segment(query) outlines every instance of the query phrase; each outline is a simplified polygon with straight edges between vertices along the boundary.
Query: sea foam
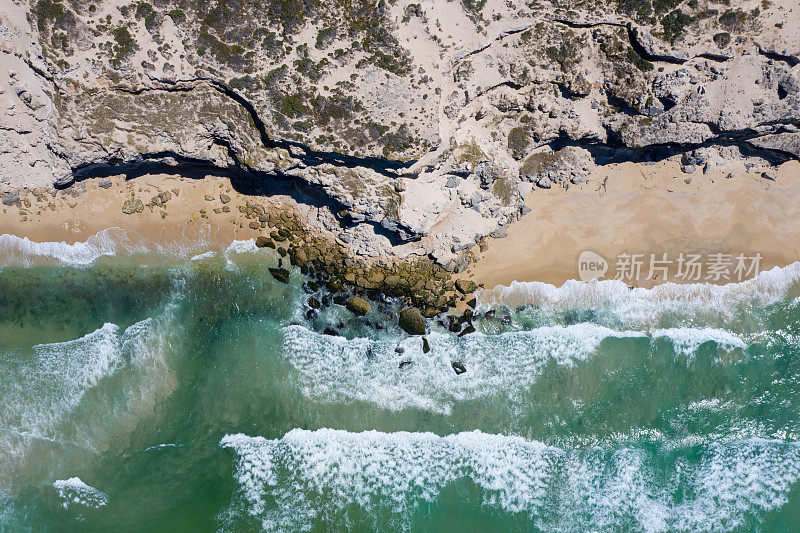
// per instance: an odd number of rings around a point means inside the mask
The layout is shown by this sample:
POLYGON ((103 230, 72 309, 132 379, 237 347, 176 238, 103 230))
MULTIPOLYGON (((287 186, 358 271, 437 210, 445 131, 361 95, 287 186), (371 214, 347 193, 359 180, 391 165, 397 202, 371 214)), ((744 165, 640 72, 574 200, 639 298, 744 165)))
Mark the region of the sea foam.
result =
POLYGON ((787 494, 800 476, 800 448, 797 443, 754 438, 674 451, 636 447, 577 450, 564 449, 513 436, 485 434, 478 431, 441 436, 430 433, 385 433, 374 431, 359 433, 328 429, 312 431, 296 429, 275 440, 238 434, 225 436, 219 444, 238 453, 235 477, 241 492, 227 515, 236 519, 257 518, 265 530, 302 529, 348 523, 354 503, 376 522, 389 518, 398 529, 413 529, 414 511, 437 499, 448 484, 469 479, 478 489, 478 499, 466 505, 525 515, 533 528, 556 531, 619 530, 665 531, 670 530, 722 531, 750 526, 760 513, 776 510, 787 502, 787 494))
MULTIPOLYGON (((406 338, 401 341, 360 338, 349 339, 316 333, 298 325, 284 327, 284 356, 296 370, 301 389, 306 396, 330 402, 367 402, 385 409, 400 410, 410 407, 450 415, 454 404, 501 394, 510 405, 522 405, 525 393, 549 364, 572 368, 595 354, 605 339, 668 339, 676 353, 692 361, 700 345, 712 342, 720 350, 746 349, 747 344, 733 333, 709 328, 679 328, 656 330, 650 333, 628 330, 619 331, 591 323, 581 323, 568 326, 545 326, 526 331, 507 332, 494 335, 475 333, 461 337, 433 332, 427 335, 431 352, 423 353, 421 338, 406 338), (455 360, 465 365, 467 372, 457 376, 452 366, 455 360), (396 352, 398 345, 402 350, 401 355, 396 352)), ((647 345, 636 348, 647 350, 647 345)))
POLYGON ((27 458, 36 443, 67 444, 73 450, 102 448, 110 435, 131 430, 140 413, 152 411, 158 398, 174 387, 174 379, 165 358, 168 347, 163 320, 168 320, 169 312, 162 318, 149 318, 134 324, 124 330, 110 322, 77 340, 37 345, 28 352, 0 352, 0 370, 5 378, 0 381, 0 463, 0 485, 10 486, 16 471, 25 470, 27 458), (122 386, 112 397, 97 390, 112 377, 122 386), (83 402, 86 396, 93 393, 92 402, 83 402))
POLYGON ((74 266, 89 265, 100 257, 114 255, 131 245, 125 230, 118 228, 109 228, 89 237, 84 241, 71 244, 64 242, 35 242, 26 237, 20 237, 8 234, 0 234, 0 266, 22 265, 26 266, 48 260, 55 260, 58 264, 74 266))
POLYGON ((800 261, 784 267, 776 267, 760 273, 754 278, 741 282, 718 285, 703 283, 686 284, 664 283, 651 288, 629 288, 624 282, 617 280, 595 280, 588 282, 569 280, 559 287, 541 282, 522 282, 514 281, 508 286, 499 285, 493 289, 477 291, 478 312, 501 307, 516 308, 522 306, 535 306, 545 309, 557 310, 599 308, 609 308, 630 324, 653 324, 662 313, 709 313, 723 318, 730 317, 737 308, 755 305, 766 306, 786 297, 792 287, 800 283, 800 261))
POLYGON ((53 486, 58 492, 63 501, 61 505, 65 508, 69 508, 70 504, 75 504, 96 509, 106 505, 109 499, 106 494, 93 487, 86 484, 78 477, 74 477, 64 480, 58 480, 53 483, 53 486))
POLYGON ((306 395, 332 401, 367 401, 388 409, 418 408, 448 414, 455 402, 470 400, 498 393, 508 394, 512 402, 517 394, 534 383, 547 363, 571 367, 593 354, 605 338, 644 337, 642 333, 631 331, 618 331, 588 323, 567 326, 545 326, 528 331, 508 332, 496 335, 473 334, 462 337, 437 333, 429 333, 430 353, 423 353, 421 338, 407 338, 401 341, 402 355, 394 351, 399 343, 395 340, 349 339, 315 333, 299 325, 284 327, 284 355, 299 373, 302 390, 306 395), (452 361, 461 361, 466 367, 468 372, 457 376, 452 367, 452 361), (411 362, 400 368, 400 362, 411 362))

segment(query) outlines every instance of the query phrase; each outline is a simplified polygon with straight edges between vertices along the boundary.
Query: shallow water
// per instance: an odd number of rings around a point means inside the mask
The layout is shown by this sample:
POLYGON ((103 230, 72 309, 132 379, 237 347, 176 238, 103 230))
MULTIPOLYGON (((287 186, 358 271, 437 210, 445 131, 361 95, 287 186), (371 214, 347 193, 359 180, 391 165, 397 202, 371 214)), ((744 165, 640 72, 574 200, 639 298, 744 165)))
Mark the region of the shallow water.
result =
POLYGON ((785 531, 800 528, 800 307, 791 267, 753 286, 673 290, 670 294, 582 284, 559 290, 534 284, 516 286, 513 293, 483 297, 483 308, 494 312, 476 323, 479 332, 458 339, 437 325, 429 336, 431 353, 423 353, 420 339, 406 336, 378 308, 359 320, 337 305, 326 309, 313 321, 306 320, 301 276, 294 271, 291 286, 276 283, 266 270, 276 259, 245 242, 218 253, 122 253, 114 242, 91 250, 23 245, 17 240, 0 269, 0 530, 228 530, 483 531, 698 530, 785 531), (468 372, 456 376, 451 362, 462 361, 468 372), (326 325, 337 328, 344 336, 323 335, 326 325))

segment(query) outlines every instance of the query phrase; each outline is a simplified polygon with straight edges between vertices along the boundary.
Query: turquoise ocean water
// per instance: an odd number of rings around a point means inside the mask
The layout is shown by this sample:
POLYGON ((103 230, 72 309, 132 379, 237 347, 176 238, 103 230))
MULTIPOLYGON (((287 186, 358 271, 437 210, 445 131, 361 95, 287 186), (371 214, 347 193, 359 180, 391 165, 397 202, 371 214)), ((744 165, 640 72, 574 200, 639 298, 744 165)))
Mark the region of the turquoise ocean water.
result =
POLYGON ((432 322, 429 353, 423 353, 421 339, 406 336, 396 326, 393 303, 376 304, 363 319, 334 304, 308 320, 303 277, 295 271, 288 286, 274 281, 267 270, 276 257, 243 241, 219 251, 133 249, 118 232, 107 231, 77 245, 39 244, 0 235, 0 531, 53 531, 787 531, 800 530, 800 269, 797 264, 763 274, 755 281, 721 287, 692 286, 629 290, 617 282, 569 283, 562 288, 528 282, 483 295, 476 333, 459 338, 432 322), (456 376, 451 362, 461 361, 468 371, 456 376), (337 329, 343 336, 324 335, 325 328, 337 329))

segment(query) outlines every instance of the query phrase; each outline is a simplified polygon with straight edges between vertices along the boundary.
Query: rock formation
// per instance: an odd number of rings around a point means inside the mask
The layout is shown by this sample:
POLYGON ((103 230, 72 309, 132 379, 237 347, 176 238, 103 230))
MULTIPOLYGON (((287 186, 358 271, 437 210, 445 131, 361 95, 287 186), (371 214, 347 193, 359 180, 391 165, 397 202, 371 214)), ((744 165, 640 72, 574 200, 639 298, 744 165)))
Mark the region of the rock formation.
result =
POLYGON ((500 237, 521 211, 530 189, 578 184, 595 165, 622 160, 646 161, 688 153, 685 172, 727 158, 757 157, 772 163, 800 157, 800 8, 788 1, 750 0, 549 0, 353 1, 349 2, 218 0, 197 3, 175 0, 124 3, 118 0, 0 0, 0 95, 5 109, 0 124, 0 192, 9 196, 22 187, 65 186, 117 166, 121 173, 153 162, 245 173, 255 180, 287 180, 328 210, 315 221, 360 255, 431 256, 451 270, 461 266, 459 252, 487 236, 500 237))

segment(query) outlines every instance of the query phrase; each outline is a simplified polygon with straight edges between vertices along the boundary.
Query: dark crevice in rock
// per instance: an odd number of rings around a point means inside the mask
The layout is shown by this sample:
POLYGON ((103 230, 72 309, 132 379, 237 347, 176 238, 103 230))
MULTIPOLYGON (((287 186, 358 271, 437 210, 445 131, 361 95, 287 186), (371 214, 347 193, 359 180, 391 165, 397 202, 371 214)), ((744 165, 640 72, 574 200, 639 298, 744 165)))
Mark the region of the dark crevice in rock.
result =
POLYGON ((33 62, 26 58, 21 57, 22 61, 37 75, 41 77, 49 82, 57 89, 59 89, 57 83, 54 77, 49 73, 33 64, 33 62))
POLYGON ((626 30, 632 49, 641 57, 647 61, 654 62, 663 62, 673 64, 684 64, 688 60, 684 59, 666 55, 652 54, 642 45, 638 38, 638 30, 630 25, 626 26, 626 30))
POLYGON ((658 97, 658 99, 663 106, 664 108, 664 112, 667 112, 674 108, 677 104, 673 99, 666 97, 660 96, 662 97, 658 97))
POLYGON ((484 90, 479 93, 479 96, 484 95, 497 89, 501 87, 508 87, 516 91, 518 91, 524 87, 524 85, 511 81, 504 81, 492 86, 491 86, 484 90))
POLYGON ((573 100, 584 98, 588 95, 582 94, 571 90, 567 85, 563 83, 553 82, 559 91, 562 98, 573 100))
POLYGON ((730 60, 731 58, 728 56, 706 52, 707 53, 702 53, 695 57, 706 59, 717 62, 725 62, 730 60))
POLYGON ((763 56, 773 60, 783 62, 792 67, 800 64, 800 59, 794 56, 788 55, 784 55, 773 51, 769 51, 759 48, 758 53, 763 56))
POLYGON ((474 50, 468 52, 457 58, 457 60, 462 60, 482 52, 490 47, 494 42, 503 40, 507 37, 515 35, 523 32, 531 28, 534 25, 530 24, 520 28, 505 31, 501 33, 493 39, 484 45, 474 50))
POLYGON ((717 147, 736 147, 744 157, 759 157, 776 166, 790 160, 795 160, 796 156, 783 150, 759 147, 750 143, 764 135, 749 129, 730 131, 723 131, 714 125, 707 124, 715 136, 701 143, 671 143, 655 144, 642 147, 626 147, 615 131, 607 129, 609 136, 607 141, 603 142, 591 139, 574 139, 564 134, 547 144, 554 151, 570 146, 580 147, 589 151, 597 164, 604 165, 615 163, 630 162, 638 163, 659 161, 700 148, 717 147))
POLYGON ((249 115, 259 133, 263 145, 268 148, 282 148, 288 151, 292 157, 296 158, 307 166, 316 166, 324 164, 330 164, 334 166, 352 168, 363 167, 387 176, 395 177, 401 174, 402 170, 413 165, 417 160, 402 161, 376 157, 359 157, 335 152, 314 150, 309 146, 297 141, 270 138, 265 125, 254 105, 239 93, 224 83, 210 77, 199 77, 186 80, 167 80, 150 76, 152 80, 165 85, 160 87, 129 89, 115 88, 132 94, 136 94, 146 91, 191 91, 196 85, 184 85, 187 84, 205 83, 227 97, 241 105, 249 115))
POLYGON ((603 26, 608 26, 617 27, 625 29, 630 45, 634 51, 638 55, 643 59, 650 62, 664 62, 674 64, 683 64, 688 60, 671 56, 654 54, 648 51, 640 42, 637 35, 637 29, 629 24, 610 22, 580 23, 562 19, 552 19, 551 22, 559 23, 567 26, 571 28, 593 28, 603 26))
MULTIPOLYGON (((309 183, 299 178, 279 172, 271 173, 255 171, 241 166, 221 167, 202 159, 184 156, 173 152, 166 151, 139 155, 136 160, 123 160, 112 158, 103 163, 95 163, 73 169, 72 175, 74 179, 67 186, 83 180, 120 175, 124 175, 126 181, 151 174, 175 174, 190 179, 202 179, 209 175, 228 178, 234 190, 244 195, 269 197, 280 195, 290 197, 298 203, 329 210, 335 217, 342 229, 364 224, 371 226, 376 234, 384 236, 395 246, 415 239, 403 239, 396 233, 373 221, 354 222, 350 217, 336 217, 336 213, 346 211, 346 206, 326 193, 323 188, 309 183)), ((225 147, 225 140, 214 140, 225 147)))
POLYGON ((284 148, 294 157, 299 158, 306 166, 317 166, 323 164, 328 164, 350 168, 360 167, 367 168, 384 175, 391 176, 397 176, 399 170, 413 165, 416 161, 400 161, 374 157, 360 157, 334 152, 314 150, 310 147, 300 142, 280 139, 270 139, 265 126, 253 104, 237 92, 223 83, 209 78, 203 78, 212 86, 241 105, 248 113, 259 131, 263 144, 269 148, 284 148))

